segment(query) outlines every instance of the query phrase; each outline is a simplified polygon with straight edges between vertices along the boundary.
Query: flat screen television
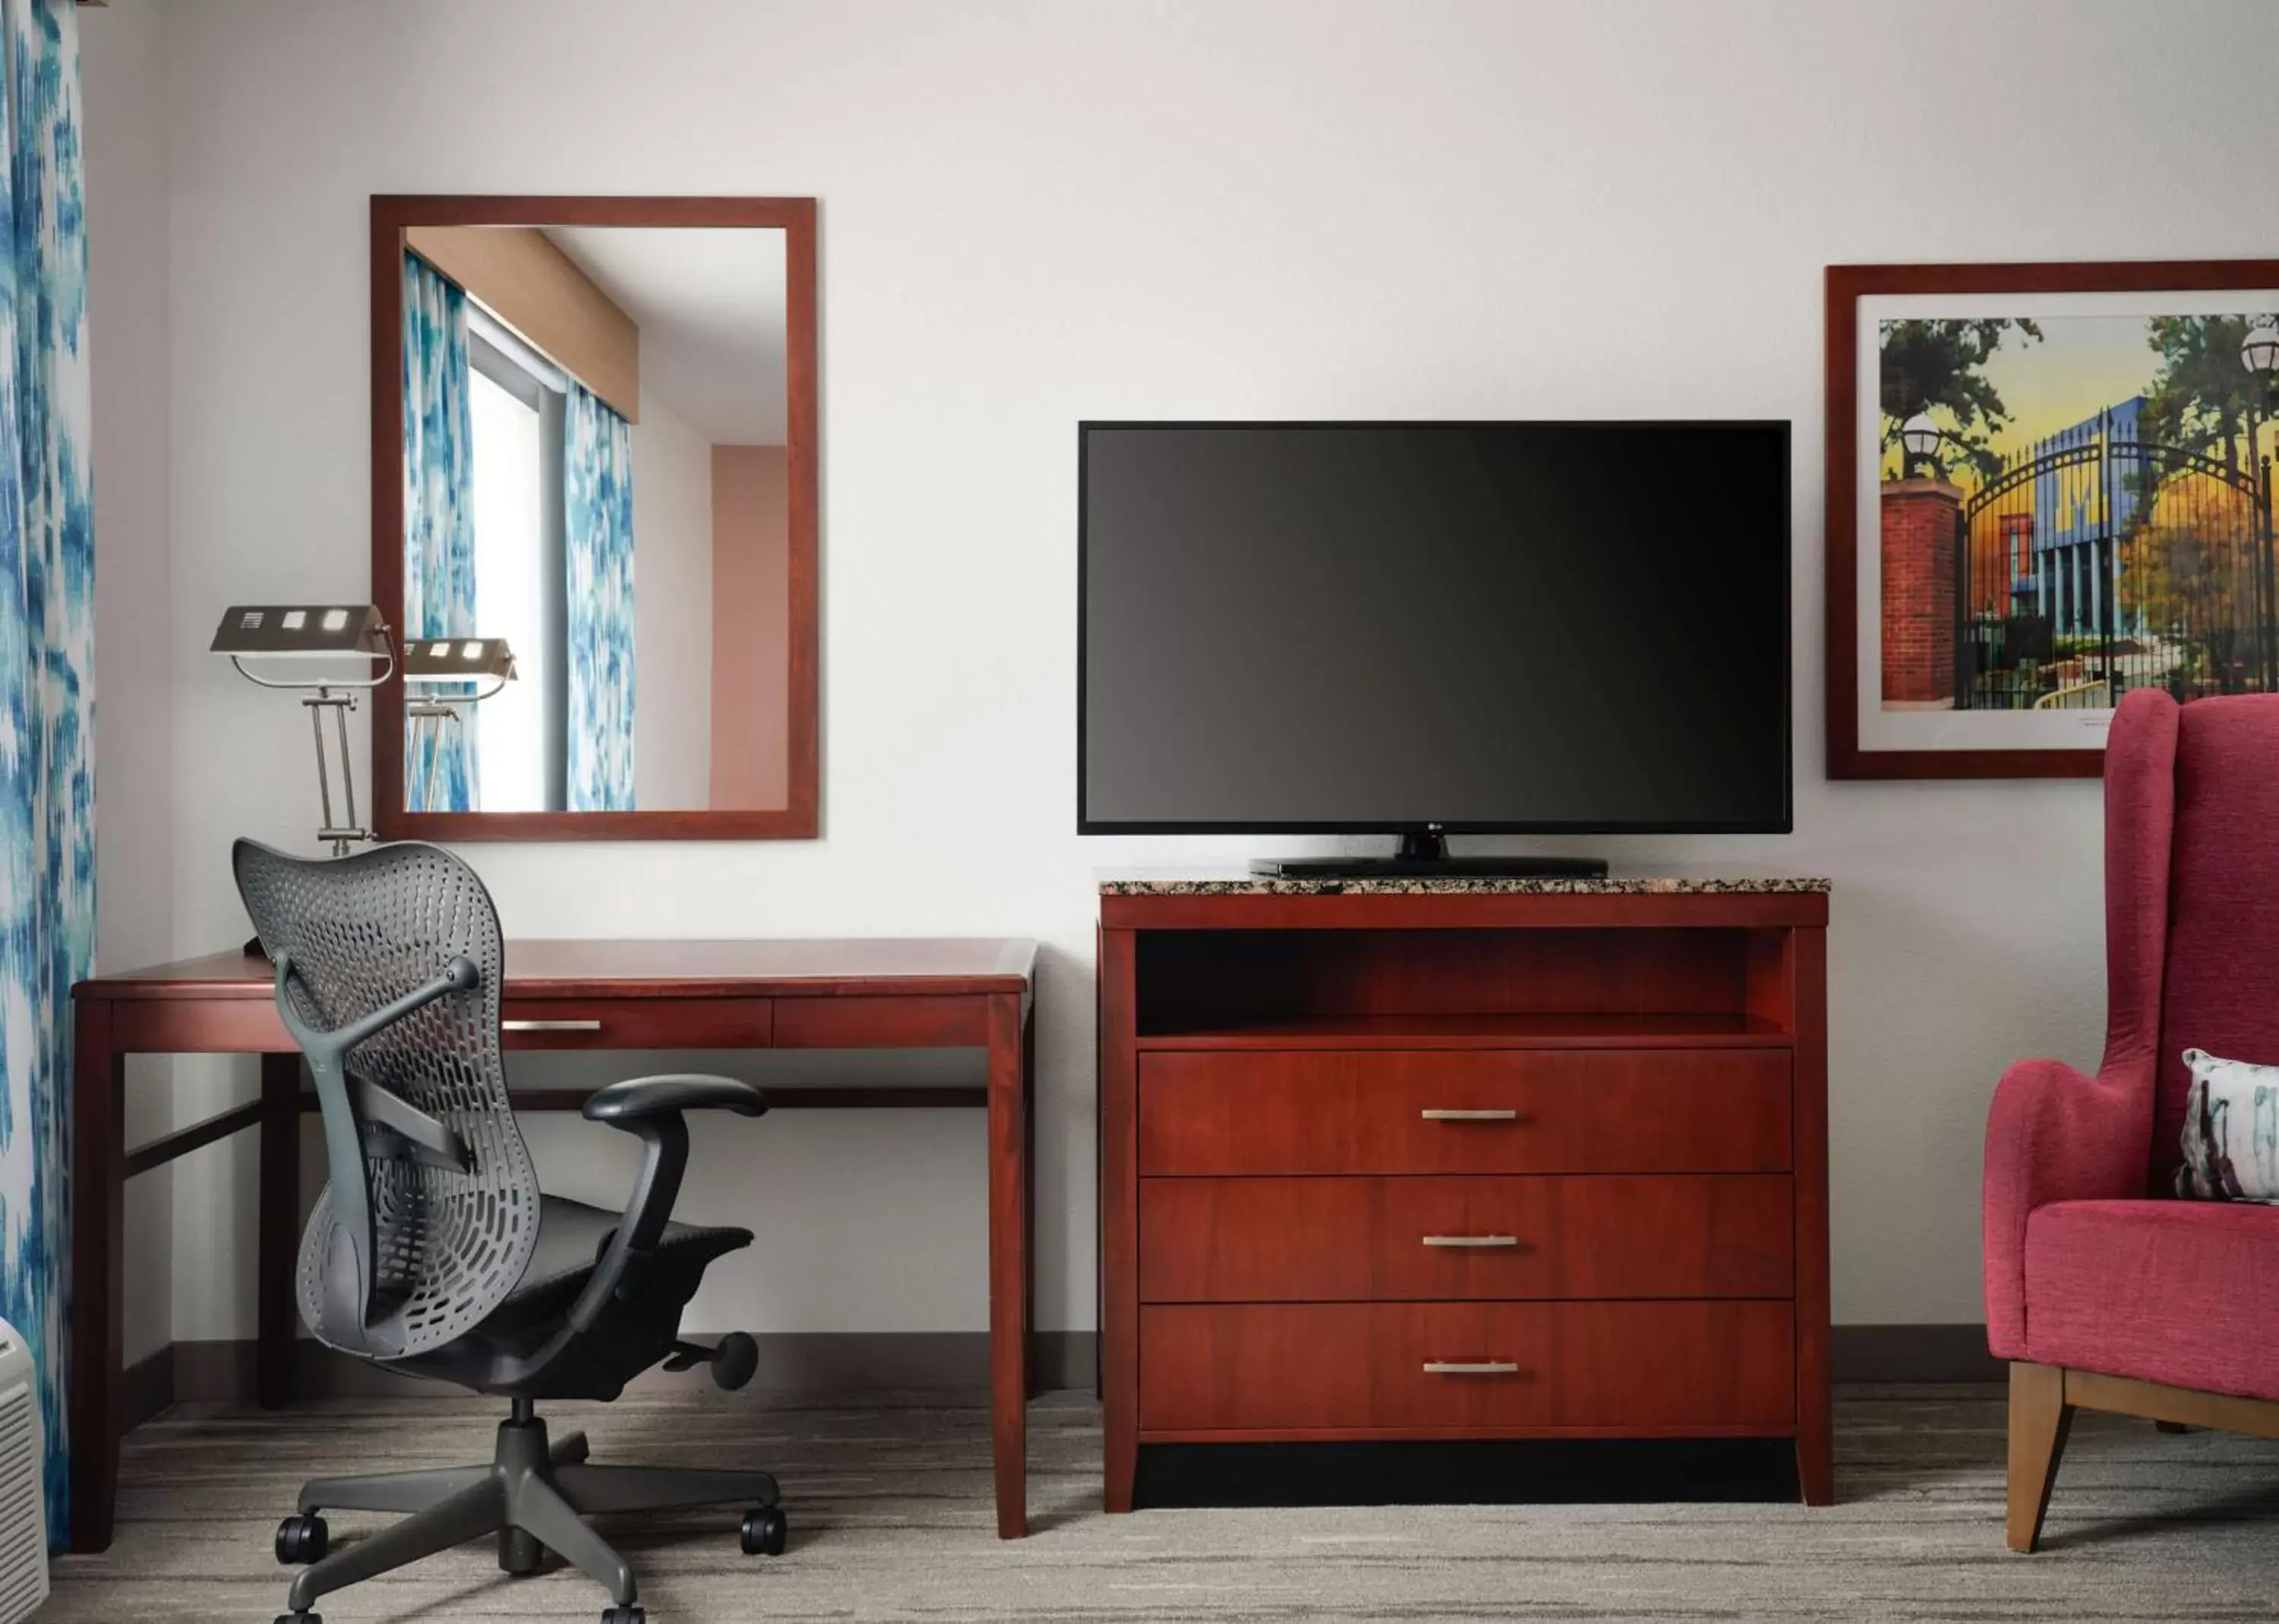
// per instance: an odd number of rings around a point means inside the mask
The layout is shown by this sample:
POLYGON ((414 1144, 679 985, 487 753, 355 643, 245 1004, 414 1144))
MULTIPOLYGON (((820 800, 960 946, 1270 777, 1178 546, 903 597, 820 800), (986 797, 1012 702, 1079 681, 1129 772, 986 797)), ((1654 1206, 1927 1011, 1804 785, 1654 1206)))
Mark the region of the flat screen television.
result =
POLYGON ((1790 425, 1775 421, 1685 422, 1087 423, 1080 427, 1078 824, 1081 832, 1393 832, 1415 855, 1439 851, 1442 833, 1782 832, 1791 829, 1790 425))

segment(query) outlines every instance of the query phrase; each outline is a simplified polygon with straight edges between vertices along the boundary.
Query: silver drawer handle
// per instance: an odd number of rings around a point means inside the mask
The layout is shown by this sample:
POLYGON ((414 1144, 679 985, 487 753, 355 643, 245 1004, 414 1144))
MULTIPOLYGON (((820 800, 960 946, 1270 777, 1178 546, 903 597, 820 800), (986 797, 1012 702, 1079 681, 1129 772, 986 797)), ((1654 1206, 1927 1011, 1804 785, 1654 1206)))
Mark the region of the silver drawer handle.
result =
POLYGON ((563 1031, 584 1031, 597 1032, 602 1030, 602 1022, 597 1019, 507 1019, 501 1022, 502 1030, 522 1032, 563 1031))
POLYGON ((1513 1248, 1518 1245, 1517 1237, 1498 1234, 1471 1235, 1439 1235, 1429 1234, 1422 1237, 1422 1244, 1426 1247, 1446 1248, 1513 1248))
POLYGON ((1422 1119, 1428 1121, 1455 1122, 1509 1122, 1517 1120, 1518 1111, 1509 1108, 1480 1109, 1425 1108, 1421 1111, 1422 1119))
POLYGON ((1423 1366, 1423 1374, 1437 1375, 1516 1375, 1520 1367, 1514 1361, 1426 1361, 1423 1366))

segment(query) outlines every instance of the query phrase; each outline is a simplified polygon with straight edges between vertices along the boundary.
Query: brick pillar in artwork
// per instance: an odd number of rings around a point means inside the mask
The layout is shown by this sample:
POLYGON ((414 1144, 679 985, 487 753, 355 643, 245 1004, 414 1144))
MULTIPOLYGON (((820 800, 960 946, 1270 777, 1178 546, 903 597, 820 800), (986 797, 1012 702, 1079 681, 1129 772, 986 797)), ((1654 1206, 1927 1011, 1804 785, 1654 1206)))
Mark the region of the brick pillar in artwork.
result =
POLYGON ((1937 479, 1907 479, 1881 485, 1882 630, 1882 699, 1884 706, 1901 709, 1945 709, 1954 703, 1956 540, 1962 493, 1955 486, 1937 479))

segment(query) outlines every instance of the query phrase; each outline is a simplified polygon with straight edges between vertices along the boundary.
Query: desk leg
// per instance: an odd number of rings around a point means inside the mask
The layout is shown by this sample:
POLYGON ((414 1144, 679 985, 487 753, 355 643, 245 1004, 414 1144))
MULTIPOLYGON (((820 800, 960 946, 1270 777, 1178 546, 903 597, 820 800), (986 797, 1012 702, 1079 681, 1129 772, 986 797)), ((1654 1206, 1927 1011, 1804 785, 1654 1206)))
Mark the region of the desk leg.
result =
POLYGON ((988 1000, 988 1142, 990 1324, 992 1429, 998 1529, 1001 1538, 1022 1538, 1026 1533, 1025 1475, 1025 1418, 1029 1262, 1028 1139, 1028 1076, 1024 1061, 1024 1000, 1017 995, 994 995, 988 1000))
POLYGON ((1042 1391, 1046 1379, 1046 1362, 1040 1358, 1034 1323, 1036 1295, 1035 1192, 1037 1174, 1035 1088, 1036 1084, 1034 999, 1024 1014, 1022 1027, 1022 1088, 1024 1123, 1024 1245, 1027 1264, 1024 1283, 1024 1344, 1027 1371, 1025 1396, 1032 1400, 1042 1391))
POLYGON ((264 1054, 261 1058, 256 1388, 260 1406, 274 1409, 289 1404, 292 1398, 299 1168, 301 1055, 292 1053, 264 1054))
POLYGON ((115 1048, 109 1001, 89 1000, 74 1002, 75 1031, 72 1083, 73 1141, 71 1197, 71 1351, 68 1401, 69 1548, 79 1552, 102 1551, 111 1543, 118 1482, 121 1427, 124 1194, 124 1058, 115 1048))

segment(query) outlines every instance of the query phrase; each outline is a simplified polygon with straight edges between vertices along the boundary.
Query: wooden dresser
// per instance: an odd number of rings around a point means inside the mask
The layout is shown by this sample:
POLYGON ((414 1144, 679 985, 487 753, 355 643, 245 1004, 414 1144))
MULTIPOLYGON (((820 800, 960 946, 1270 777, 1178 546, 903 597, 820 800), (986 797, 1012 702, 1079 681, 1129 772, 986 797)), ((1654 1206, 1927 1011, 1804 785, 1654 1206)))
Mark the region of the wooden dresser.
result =
POLYGON ((1102 1338, 1107 1509, 1130 1510, 1140 1450, 1156 1443, 1619 1436, 1793 1438, 1804 1499, 1830 1501, 1825 1007, 1826 882, 1634 880, 1128 881, 1102 885, 1099 964, 1102 1338))

